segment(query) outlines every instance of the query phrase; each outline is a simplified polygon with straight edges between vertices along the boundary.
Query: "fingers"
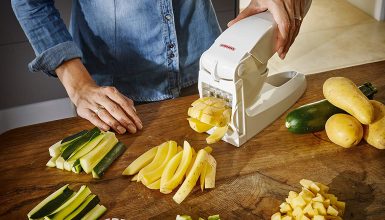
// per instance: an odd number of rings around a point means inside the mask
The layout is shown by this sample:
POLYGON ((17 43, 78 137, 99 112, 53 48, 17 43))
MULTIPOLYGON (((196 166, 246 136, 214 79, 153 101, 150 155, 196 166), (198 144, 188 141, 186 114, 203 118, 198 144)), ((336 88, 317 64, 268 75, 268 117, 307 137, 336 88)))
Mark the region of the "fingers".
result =
POLYGON ((284 5, 290 22, 289 26, 289 30, 287 40, 284 48, 282 52, 283 59, 285 57, 291 45, 294 40, 295 36, 294 36, 297 31, 298 28, 296 20, 300 20, 298 19, 296 19, 296 9, 293 0, 288 0, 290 1, 284 1, 284 5))
POLYGON ((94 125, 100 129, 104 131, 108 131, 110 128, 110 126, 108 125, 99 118, 94 112, 89 109, 82 108, 78 108, 77 111, 78 115, 83 118, 89 121, 94 125))
POLYGON ((285 58, 284 57, 284 50, 289 39, 290 25, 290 19, 288 15, 283 2, 281 1, 267 1, 267 6, 277 24, 277 25, 279 32, 277 35, 277 40, 275 46, 277 52, 281 59, 285 58))
MULTIPOLYGON (((103 106, 104 109, 100 109, 98 113, 98 116, 105 122, 112 127, 116 131, 120 133, 125 133, 127 129, 130 133, 136 133, 137 129, 137 128, 132 121, 127 115, 120 105, 109 98, 108 92, 106 93, 102 93, 98 99, 97 103, 102 106, 103 106)), ((101 88, 104 89, 106 88, 101 88)))
POLYGON ((110 90, 106 93, 109 98, 120 106, 126 115, 130 117, 130 118, 135 124, 135 126, 134 125, 130 125, 133 126, 139 128, 137 129, 142 129, 143 127, 141 120, 139 118, 136 113, 136 109, 134 108, 134 104, 132 100, 130 99, 129 99, 120 93, 116 88, 112 87, 106 87, 105 89, 110 90))
POLYGON ((250 4, 247 8, 246 8, 234 19, 230 21, 227 25, 229 27, 231 26, 240 20, 244 19, 245 18, 259 13, 267 10, 267 8, 259 7, 255 7, 255 6, 250 4))
MULTIPOLYGON (((126 132, 126 128, 123 127, 120 122, 113 117, 107 109, 102 108, 102 109, 99 110, 97 116, 103 121, 107 124, 117 132, 120 134, 122 134, 126 132)), ((134 133, 136 132, 136 129, 135 128, 135 132, 131 132, 134 133)))

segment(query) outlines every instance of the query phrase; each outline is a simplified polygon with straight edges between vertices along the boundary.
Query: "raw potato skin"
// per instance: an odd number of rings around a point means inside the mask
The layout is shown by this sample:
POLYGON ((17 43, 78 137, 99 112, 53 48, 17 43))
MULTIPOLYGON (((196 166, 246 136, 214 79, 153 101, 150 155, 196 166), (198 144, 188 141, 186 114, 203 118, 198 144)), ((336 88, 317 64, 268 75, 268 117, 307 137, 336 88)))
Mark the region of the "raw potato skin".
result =
POLYGON ((371 104, 373 105, 374 109, 375 118, 373 123, 364 126, 364 138, 367 142, 369 144, 379 149, 385 149, 385 105, 380 102, 374 100, 370 100, 371 104))
POLYGON ((373 121, 374 115, 374 111, 373 107, 366 96, 362 93, 352 81, 346 78, 342 77, 331 77, 324 82, 323 87, 323 93, 326 99, 335 106, 347 112, 353 116, 359 121, 363 124, 369 124, 373 121))
POLYGON ((363 128, 361 124, 357 119, 352 116, 345 114, 335 114, 328 119, 326 123, 325 128, 328 138, 334 143, 343 147, 348 148, 357 145, 361 140, 363 136, 363 128))

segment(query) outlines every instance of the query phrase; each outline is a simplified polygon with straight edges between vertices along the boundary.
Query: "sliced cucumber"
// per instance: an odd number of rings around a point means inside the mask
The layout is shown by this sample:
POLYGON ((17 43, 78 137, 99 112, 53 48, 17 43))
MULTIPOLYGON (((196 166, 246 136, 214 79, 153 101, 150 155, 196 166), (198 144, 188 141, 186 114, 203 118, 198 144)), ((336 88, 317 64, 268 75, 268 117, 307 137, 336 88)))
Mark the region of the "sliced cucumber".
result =
POLYGON ((56 191, 50 195, 30 211, 27 216, 31 219, 39 219, 50 214, 55 210, 58 208, 70 198, 73 193, 73 191, 69 188, 67 184, 56 191))
POLYGON ((107 154, 94 168, 92 172, 93 177, 96 178, 100 178, 104 173, 107 168, 112 164, 114 160, 118 157, 125 151, 126 147, 123 143, 119 142, 107 153, 107 154))
POLYGON ((107 209, 103 205, 99 205, 99 204, 97 205, 83 217, 80 219, 85 220, 95 220, 97 219, 104 214, 107 209))
POLYGON ((79 220, 84 216, 97 205, 100 201, 98 197, 98 196, 91 194, 86 199, 76 210, 66 217, 65 218, 64 220, 79 220))
POLYGON ((56 160, 60 157, 58 156, 54 157, 53 157, 47 162, 46 166, 51 167, 56 167, 56 160))
POLYGON ((114 146, 118 141, 113 132, 106 132, 104 137, 100 144, 99 144, 91 151, 87 154, 80 158, 80 163, 82 167, 82 168, 88 175, 93 169, 103 158, 114 146))
POLYGON ((78 139, 74 141, 62 152, 61 156, 66 160, 75 152, 79 150, 84 146, 90 141, 99 135, 101 131, 100 132, 99 128, 95 127, 84 135, 82 136, 78 139))
POLYGON ((45 217, 47 219, 55 220, 59 219, 61 220, 63 219, 71 213, 78 207, 83 203, 83 202, 91 193, 90 189, 87 186, 83 185, 79 190, 73 197, 69 199, 62 205, 58 208, 51 214, 50 215, 45 217))
POLYGON ((209 215, 208 220, 220 220, 220 216, 218 215, 212 215, 214 216, 210 216, 209 215))
POLYGON ((81 131, 75 134, 69 136, 63 139, 61 142, 63 144, 67 142, 73 141, 74 140, 80 137, 88 132, 88 130, 84 130, 82 131, 81 131))
POLYGON ((177 215, 176 218, 176 220, 192 220, 191 216, 185 215, 177 215))
POLYGON ((60 156, 56 159, 55 164, 56 162, 56 166, 58 169, 62 169, 63 171, 64 167, 64 163, 65 161, 63 157, 60 156))

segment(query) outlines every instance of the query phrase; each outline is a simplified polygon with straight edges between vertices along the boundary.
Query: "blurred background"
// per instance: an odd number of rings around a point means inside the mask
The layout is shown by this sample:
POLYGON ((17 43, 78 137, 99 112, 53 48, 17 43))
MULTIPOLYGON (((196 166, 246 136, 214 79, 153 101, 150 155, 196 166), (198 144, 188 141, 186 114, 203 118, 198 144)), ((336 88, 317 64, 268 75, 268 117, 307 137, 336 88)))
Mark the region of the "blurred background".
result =
MULTIPOLYGON (((378 61, 385 59, 385 0, 313 0, 312 6, 303 22, 300 32, 294 44, 291 48, 285 60, 281 60, 275 55, 269 62, 270 74, 290 70, 295 70, 307 74, 311 74, 334 69, 378 61)), ((42 73, 32 73, 28 71, 27 64, 36 57, 14 15, 9 1, 0 1, 0 24, 1 28, 0 41, 0 70, 2 76, 0 82, 0 134, 12 128, 48 121, 75 116, 75 111, 63 87, 58 79, 49 77, 42 73)), ((212 0, 217 13, 218 19, 224 30, 227 23, 249 4, 250 0, 212 0)), ((70 15, 71 1, 55 1, 64 21, 68 24, 70 15)))

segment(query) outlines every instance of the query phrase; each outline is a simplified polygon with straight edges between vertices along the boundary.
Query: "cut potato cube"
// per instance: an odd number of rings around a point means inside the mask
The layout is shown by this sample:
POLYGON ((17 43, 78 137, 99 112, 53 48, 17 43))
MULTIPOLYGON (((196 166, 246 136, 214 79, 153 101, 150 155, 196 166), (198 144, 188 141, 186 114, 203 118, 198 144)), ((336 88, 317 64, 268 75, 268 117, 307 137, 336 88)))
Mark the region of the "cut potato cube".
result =
POLYGON ((278 212, 276 213, 271 216, 271 220, 281 220, 281 214, 282 213, 278 212))
POLYGON ((315 212, 312 206, 312 203, 308 203, 304 209, 303 210, 304 213, 311 217, 313 217, 315 214, 315 212))
POLYGON ((297 219, 301 217, 302 214, 303 216, 303 211, 301 207, 297 206, 298 207, 295 207, 292 213, 293 216, 297 218, 295 219, 297 219))
POLYGON ((301 185, 306 188, 310 190, 314 193, 316 193, 320 191, 320 189, 313 181, 305 179, 302 179, 300 182, 301 185))
POLYGON ((335 195, 331 194, 324 194, 324 197, 328 199, 330 199, 330 202, 332 205, 337 204, 335 203, 339 200, 338 199, 335 195))
POLYGON ((321 194, 317 193, 316 197, 312 199, 312 201, 317 202, 323 202, 325 200, 323 196, 321 194))
POLYGON ((329 188, 329 187, 321 183, 317 182, 314 183, 319 187, 321 192, 326 193, 328 192, 329 188))
POLYGON ((325 208, 328 208, 330 205, 330 199, 326 199, 326 201, 325 199, 323 203, 325 208))
POLYGON ((333 206, 329 206, 327 209, 327 214, 334 216, 338 216, 338 212, 339 213, 333 206))
POLYGON ((317 215, 313 217, 313 220, 326 220, 324 216, 320 215, 317 215))
POLYGON ((335 205, 343 215, 345 208, 345 202, 340 201, 336 201, 335 205))
POLYGON ((292 199, 290 204, 293 208, 300 207, 302 208, 303 207, 307 204, 306 203, 303 198, 299 195, 298 196, 292 199))
POLYGON ((315 196, 311 191, 305 188, 303 188, 301 192, 298 194, 306 201, 304 202, 309 203, 315 196))
POLYGON ((289 191, 289 195, 288 198, 294 198, 298 196, 298 193, 294 191, 289 191))
POLYGON ((308 216, 302 215, 300 220, 310 220, 310 218, 306 217, 308 216))
POLYGON ((280 212, 282 213, 286 213, 293 210, 292 209, 291 207, 288 203, 284 202, 280 205, 280 212))
POLYGON ((293 220, 292 216, 284 216, 283 215, 282 220, 293 220))
POLYGON ((320 215, 326 215, 327 213, 325 208, 323 204, 324 203, 318 202, 314 202, 313 204, 313 208, 317 210, 320 215))

